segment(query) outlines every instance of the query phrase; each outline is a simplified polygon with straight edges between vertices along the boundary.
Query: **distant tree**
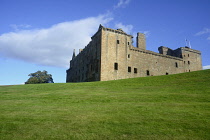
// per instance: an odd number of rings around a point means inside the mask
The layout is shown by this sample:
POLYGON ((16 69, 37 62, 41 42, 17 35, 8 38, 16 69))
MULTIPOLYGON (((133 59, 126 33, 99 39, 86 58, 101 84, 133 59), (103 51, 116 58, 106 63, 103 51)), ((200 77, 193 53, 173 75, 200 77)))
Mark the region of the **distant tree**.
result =
POLYGON ((40 72, 42 71, 38 71, 34 73, 28 74, 30 75, 27 75, 31 77, 24 83, 27 84, 31 84, 46 83, 54 83, 53 80, 52 75, 51 74, 47 74, 48 72, 44 70, 45 71, 40 72))

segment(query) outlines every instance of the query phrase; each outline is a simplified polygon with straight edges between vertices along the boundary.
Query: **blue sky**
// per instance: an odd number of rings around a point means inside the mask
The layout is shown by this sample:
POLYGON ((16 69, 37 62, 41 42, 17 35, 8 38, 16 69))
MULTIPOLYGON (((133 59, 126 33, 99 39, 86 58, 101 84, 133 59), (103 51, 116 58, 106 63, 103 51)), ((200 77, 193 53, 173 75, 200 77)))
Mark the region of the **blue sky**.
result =
POLYGON ((202 63, 205 69, 210 68, 210 0, 106 0, 108 1, 100 0, 21 0, 0 0, 0 52, 0 85, 22 84, 29 78, 27 74, 41 70, 47 70, 53 77, 55 83, 65 83, 66 73, 66 69, 68 69, 73 50, 75 48, 77 53, 80 48, 84 48, 90 40, 90 38, 97 30, 100 23, 106 27, 115 29, 120 28, 135 37, 137 32, 141 32, 146 34, 147 49, 153 51, 158 52, 157 47, 164 46, 174 49, 185 46, 185 39, 189 40, 192 48, 202 52, 202 63))

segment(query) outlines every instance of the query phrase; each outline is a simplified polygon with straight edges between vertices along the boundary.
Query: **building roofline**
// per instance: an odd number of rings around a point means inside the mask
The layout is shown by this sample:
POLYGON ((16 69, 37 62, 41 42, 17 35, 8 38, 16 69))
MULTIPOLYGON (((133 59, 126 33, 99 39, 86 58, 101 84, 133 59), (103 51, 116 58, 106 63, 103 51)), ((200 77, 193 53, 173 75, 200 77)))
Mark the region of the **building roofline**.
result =
POLYGON ((156 55, 157 56, 169 58, 178 60, 183 61, 183 59, 181 58, 168 55, 166 55, 158 53, 148 50, 146 50, 138 48, 131 46, 130 45, 130 50, 136 51, 148 54, 156 55))
MULTIPOLYGON (((187 51, 199 54, 201 54, 201 51, 189 48, 190 47, 180 47, 181 50, 187 51)), ((179 48, 178 47, 178 49, 179 49, 179 48)))
POLYGON ((103 26, 100 24, 98 30, 91 38, 91 39, 95 37, 98 33, 99 32, 102 30, 107 31, 108 31, 120 34, 126 35, 132 38, 133 38, 133 36, 129 34, 128 34, 121 29, 118 29, 114 30, 116 29, 107 28, 103 26))

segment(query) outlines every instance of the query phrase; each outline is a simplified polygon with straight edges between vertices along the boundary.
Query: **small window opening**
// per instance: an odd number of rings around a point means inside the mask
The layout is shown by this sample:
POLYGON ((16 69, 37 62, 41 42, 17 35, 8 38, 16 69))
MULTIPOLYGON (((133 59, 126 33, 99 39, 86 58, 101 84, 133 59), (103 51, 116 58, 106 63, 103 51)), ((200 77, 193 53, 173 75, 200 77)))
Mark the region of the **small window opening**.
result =
POLYGON ((131 72, 131 67, 128 67, 128 72, 131 72))
POLYGON ((130 58, 130 54, 128 54, 128 58, 130 58))
POLYGON ((114 69, 117 70, 118 70, 118 63, 114 63, 114 69))
POLYGON ((95 70, 94 69, 92 64, 91 67, 91 71, 95 70))
POLYGON ((134 68, 134 73, 137 73, 137 68, 134 68))
POLYGON ((179 68, 178 67, 178 64, 179 63, 175 62, 175 67, 179 68))
POLYGON ((190 73, 190 70, 189 71, 190 73))
POLYGON ((119 42, 121 41, 117 40, 117 44, 121 43, 119 42))
POLYGON ((130 42, 128 42, 128 45, 130 45, 130 42))
POLYGON ((188 64, 190 64, 190 61, 188 61, 188 64))
POLYGON ((166 72, 166 75, 168 75, 168 72, 166 72))
POLYGON ((185 65, 185 60, 184 63, 185 65))
POLYGON ((146 71, 148 77, 150 74, 149 70, 146 71))
POLYGON ((189 53, 188 56, 189 58, 189 53))

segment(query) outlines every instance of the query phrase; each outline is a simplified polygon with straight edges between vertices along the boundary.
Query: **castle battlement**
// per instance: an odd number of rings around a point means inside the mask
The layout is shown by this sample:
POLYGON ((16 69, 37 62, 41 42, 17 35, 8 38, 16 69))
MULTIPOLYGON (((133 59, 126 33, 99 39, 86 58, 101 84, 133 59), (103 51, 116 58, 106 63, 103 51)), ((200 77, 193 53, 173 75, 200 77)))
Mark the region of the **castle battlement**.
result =
POLYGON ((85 49, 80 49, 79 53, 76 57, 74 52, 70 63, 70 67, 67 71, 67 82, 76 82, 99 81, 103 81, 120 79, 149 76, 173 74, 194 71, 202 69, 201 58, 201 52, 197 50, 192 49, 188 47, 181 47, 174 50, 167 47, 162 46, 158 47, 159 53, 154 52, 146 49, 146 39, 144 34, 138 32, 136 39, 137 45, 135 48, 132 43, 133 36, 126 33, 121 29, 113 29, 104 27, 100 25, 97 32, 91 37, 91 40, 88 45, 83 48, 85 49))

